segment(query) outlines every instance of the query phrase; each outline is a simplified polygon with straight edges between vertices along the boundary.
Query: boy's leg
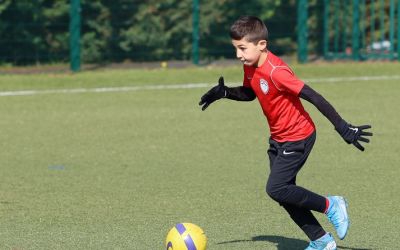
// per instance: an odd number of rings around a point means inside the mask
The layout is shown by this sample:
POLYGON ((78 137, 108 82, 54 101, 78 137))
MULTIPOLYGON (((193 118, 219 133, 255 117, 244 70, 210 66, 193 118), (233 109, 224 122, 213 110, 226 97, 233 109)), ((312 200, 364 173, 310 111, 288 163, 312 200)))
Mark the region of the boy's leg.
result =
POLYGON ((327 198, 312 192, 296 185, 296 177, 298 172, 304 164, 308 157, 315 141, 315 132, 303 141, 280 143, 270 140, 270 146, 268 153, 270 160, 270 166, 271 170, 267 185, 267 192, 273 199, 281 204, 289 213, 292 218, 305 232, 309 236, 311 240, 315 240, 316 235, 320 234, 322 229, 319 224, 309 210, 317 211, 322 213, 326 212, 329 220, 334 226, 339 238, 342 239, 346 236, 349 225, 349 221, 346 208, 346 204, 343 197, 329 197, 329 208, 327 198))
POLYGON ((321 196, 296 185, 296 175, 305 162, 310 152, 315 141, 315 133, 304 141, 279 144, 271 139, 268 154, 271 166, 271 172, 268 181, 267 188, 267 192, 272 198, 280 203, 289 214, 292 219, 305 233, 311 241, 318 239, 324 235, 325 231, 309 209, 324 212, 326 205, 326 199, 321 196), (293 156, 289 158, 283 156, 293 156))
POLYGON ((326 198, 322 196, 296 185, 296 178, 297 174, 306 161, 312 149, 316 138, 315 132, 303 141, 280 143, 270 140, 270 146, 268 153, 270 160, 270 173, 267 184, 266 189, 269 196, 276 201, 282 204, 286 204, 309 210, 317 211, 323 213, 326 209, 326 198))
POLYGON ((289 214, 292 219, 304 232, 311 241, 314 241, 320 238, 326 234, 325 230, 322 227, 314 216, 310 210, 305 209, 286 204, 281 204, 289 214))

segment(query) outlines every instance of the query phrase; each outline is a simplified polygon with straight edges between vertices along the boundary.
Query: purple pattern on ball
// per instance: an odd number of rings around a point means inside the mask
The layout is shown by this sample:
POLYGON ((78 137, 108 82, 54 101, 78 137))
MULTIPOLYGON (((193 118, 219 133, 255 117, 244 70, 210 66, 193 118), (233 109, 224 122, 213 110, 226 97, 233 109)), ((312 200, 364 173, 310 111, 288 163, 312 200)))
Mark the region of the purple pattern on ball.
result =
MULTIPOLYGON (((189 234, 184 238, 184 241, 188 250, 197 250, 197 249, 195 245, 193 240, 189 234)), ((184 225, 180 223, 176 225, 176 228, 181 235, 186 231, 186 229, 184 225)))

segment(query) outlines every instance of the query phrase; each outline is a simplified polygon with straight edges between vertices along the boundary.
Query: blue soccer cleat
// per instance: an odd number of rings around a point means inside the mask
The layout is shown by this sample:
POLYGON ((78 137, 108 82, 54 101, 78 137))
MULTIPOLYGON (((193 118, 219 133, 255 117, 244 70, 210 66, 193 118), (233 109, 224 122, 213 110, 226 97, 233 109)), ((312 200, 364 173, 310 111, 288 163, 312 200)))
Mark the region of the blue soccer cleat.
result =
POLYGON ((347 233, 350 223, 348 216, 347 210, 347 206, 348 206, 346 201, 343 197, 339 196, 330 196, 328 197, 329 203, 329 207, 326 213, 328 219, 333 225, 339 238, 342 240, 344 239, 347 233))
POLYGON ((326 233, 325 235, 318 239, 314 241, 311 241, 309 245, 305 250, 336 250, 337 248, 336 243, 334 239, 330 233, 326 233))

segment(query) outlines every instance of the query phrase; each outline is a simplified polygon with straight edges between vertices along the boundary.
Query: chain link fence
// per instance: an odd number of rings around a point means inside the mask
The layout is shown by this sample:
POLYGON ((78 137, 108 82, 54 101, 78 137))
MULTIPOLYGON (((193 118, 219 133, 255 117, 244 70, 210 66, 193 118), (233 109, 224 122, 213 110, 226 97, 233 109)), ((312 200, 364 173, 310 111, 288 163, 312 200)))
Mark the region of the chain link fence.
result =
POLYGON ((20 65, 70 63, 73 70, 79 70, 81 64, 97 64, 131 62, 144 62, 178 60, 203 64, 222 59, 233 59, 235 55, 228 33, 230 25, 241 15, 256 15, 266 22, 270 35, 268 43, 270 50, 279 55, 297 55, 301 63, 320 58, 331 59, 393 59, 398 57, 400 35, 399 26, 400 0, 300 0, 276 1, 254 0, 240 1, 220 0, 212 1, 190 0, 67 0, 59 1, 39 0, 33 1, 23 0, 19 1, 3 0, 0 4, 0 65, 20 65), (373 56, 365 56, 368 51, 375 50, 376 46, 386 47, 389 40, 390 57, 381 57, 383 50, 373 56), (360 54, 359 58, 352 56, 355 51, 360 54), (354 6, 360 9, 356 12, 354 6), (360 41, 355 46, 354 41, 360 41))

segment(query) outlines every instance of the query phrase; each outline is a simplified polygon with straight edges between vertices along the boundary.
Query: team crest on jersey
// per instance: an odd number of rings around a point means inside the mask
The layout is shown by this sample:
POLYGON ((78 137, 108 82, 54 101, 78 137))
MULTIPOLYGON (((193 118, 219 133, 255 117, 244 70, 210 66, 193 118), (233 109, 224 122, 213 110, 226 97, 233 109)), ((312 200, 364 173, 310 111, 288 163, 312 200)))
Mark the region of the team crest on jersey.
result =
POLYGON ((268 93, 269 89, 268 82, 264 79, 260 79, 260 87, 263 93, 266 94, 268 93))

